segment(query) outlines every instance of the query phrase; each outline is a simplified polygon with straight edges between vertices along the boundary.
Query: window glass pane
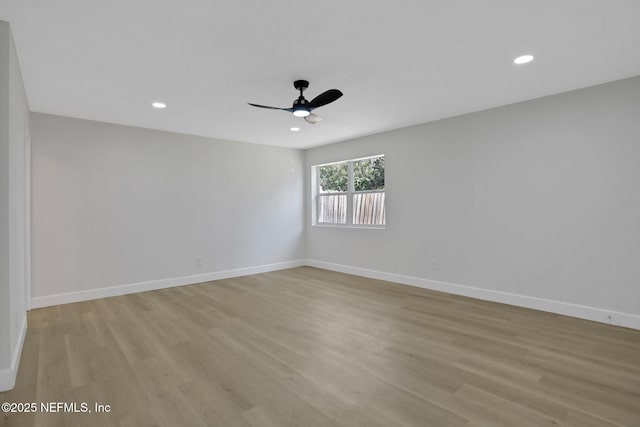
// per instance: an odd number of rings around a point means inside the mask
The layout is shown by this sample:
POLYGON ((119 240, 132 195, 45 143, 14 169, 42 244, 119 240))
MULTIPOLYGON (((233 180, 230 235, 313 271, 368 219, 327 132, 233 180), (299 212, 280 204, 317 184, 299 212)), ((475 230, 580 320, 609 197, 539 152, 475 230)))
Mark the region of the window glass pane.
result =
POLYGON ((330 224, 354 226, 363 226, 384 227, 386 222, 385 203, 385 156, 381 155, 357 160, 347 160, 337 163, 321 166, 313 166, 312 170, 315 175, 317 186, 312 196, 316 204, 314 224, 330 224))
POLYGON ((385 192, 367 192, 363 193, 353 193, 353 225, 385 225, 385 192))
POLYGON ((359 191, 384 190, 385 186, 384 161, 384 157, 377 157, 379 158, 374 158, 359 160, 353 162, 353 178, 354 190, 359 191))
POLYGON ((340 163, 318 167, 318 176, 320 191, 320 193, 325 193, 346 192, 348 188, 348 166, 346 162, 344 163, 340 163))
POLYGON ((318 213, 318 223, 346 224, 347 216, 347 194, 336 194, 334 195, 318 195, 318 205, 317 209, 318 213))

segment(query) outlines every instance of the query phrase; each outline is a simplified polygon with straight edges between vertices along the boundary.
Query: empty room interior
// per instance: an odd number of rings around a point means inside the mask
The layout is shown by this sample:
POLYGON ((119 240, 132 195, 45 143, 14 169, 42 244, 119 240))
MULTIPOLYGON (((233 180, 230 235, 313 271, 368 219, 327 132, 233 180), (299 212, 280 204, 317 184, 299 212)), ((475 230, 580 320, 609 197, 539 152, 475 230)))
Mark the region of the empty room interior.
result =
POLYGON ((549 426, 640 427, 640 2, 636 0, 480 1, 203 1, 82 1, 0 0, 0 426, 242 426, 246 427, 323 426, 549 426))

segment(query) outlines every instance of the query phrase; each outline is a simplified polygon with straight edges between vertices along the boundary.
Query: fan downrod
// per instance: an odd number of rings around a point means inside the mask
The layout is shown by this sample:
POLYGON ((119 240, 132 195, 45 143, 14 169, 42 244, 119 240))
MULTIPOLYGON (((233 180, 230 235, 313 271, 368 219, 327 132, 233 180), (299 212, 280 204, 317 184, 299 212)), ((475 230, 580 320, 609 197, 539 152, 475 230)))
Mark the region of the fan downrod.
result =
POLYGON ((303 91, 309 87, 309 82, 305 80, 298 80, 294 81, 294 88, 300 91, 300 98, 298 99, 303 99, 303 91))

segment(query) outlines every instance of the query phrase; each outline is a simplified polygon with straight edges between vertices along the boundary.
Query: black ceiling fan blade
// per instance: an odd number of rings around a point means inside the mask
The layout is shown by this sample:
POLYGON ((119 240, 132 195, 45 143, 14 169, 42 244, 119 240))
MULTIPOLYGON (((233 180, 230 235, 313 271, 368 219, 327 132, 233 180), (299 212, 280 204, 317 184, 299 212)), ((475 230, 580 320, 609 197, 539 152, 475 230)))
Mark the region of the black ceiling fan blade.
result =
POLYGON ((260 105, 251 103, 247 103, 252 106, 261 108, 270 109, 282 110, 292 112, 292 108, 283 108, 268 106, 260 105))
POLYGON ((316 97, 307 104, 307 107, 311 110, 325 105, 335 101, 340 98, 344 94, 339 90, 335 89, 331 89, 324 92, 316 97))

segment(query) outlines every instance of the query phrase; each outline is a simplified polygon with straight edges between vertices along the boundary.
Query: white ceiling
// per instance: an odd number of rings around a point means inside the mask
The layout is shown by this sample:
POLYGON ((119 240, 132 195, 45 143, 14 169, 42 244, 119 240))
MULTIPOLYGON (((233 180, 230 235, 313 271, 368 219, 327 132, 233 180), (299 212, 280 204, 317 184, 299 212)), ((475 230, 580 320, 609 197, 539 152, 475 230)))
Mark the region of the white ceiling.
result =
POLYGON ((0 0, 0 19, 11 22, 31 110, 35 111, 212 137, 291 147, 306 148, 552 94, 640 74, 640 0, 406 0, 393 2, 386 0, 217 0, 0 0), (331 87, 344 91, 343 98, 314 112, 325 119, 314 126, 286 112, 249 107, 246 102, 289 107, 297 94, 291 83, 298 78, 309 79, 308 100, 331 87), (515 66, 511 60, 525 52, 537 56, 529 65, 515 66), (155 110, 149 105, 158 99, 169 104, 166 110, 155 110), (301 132, 289 132, 290 126, 301 126, 301 132))

